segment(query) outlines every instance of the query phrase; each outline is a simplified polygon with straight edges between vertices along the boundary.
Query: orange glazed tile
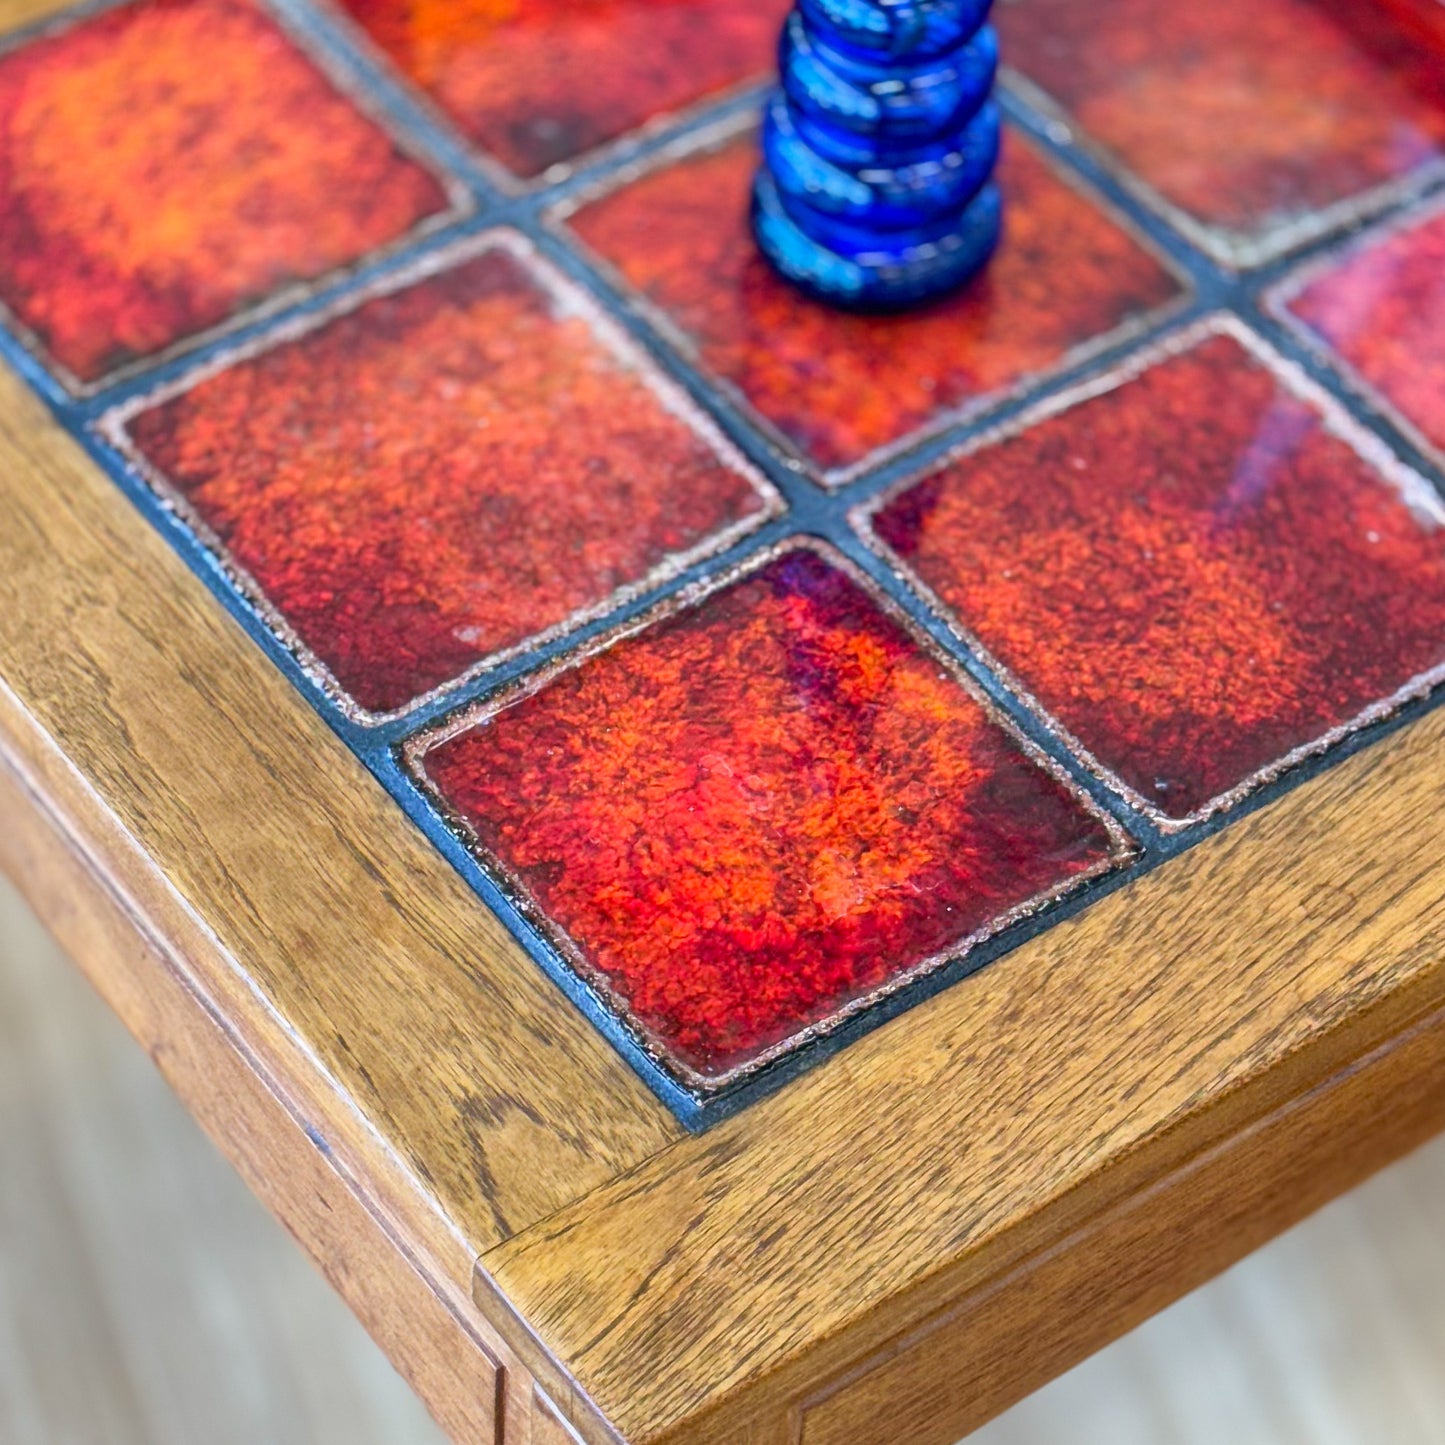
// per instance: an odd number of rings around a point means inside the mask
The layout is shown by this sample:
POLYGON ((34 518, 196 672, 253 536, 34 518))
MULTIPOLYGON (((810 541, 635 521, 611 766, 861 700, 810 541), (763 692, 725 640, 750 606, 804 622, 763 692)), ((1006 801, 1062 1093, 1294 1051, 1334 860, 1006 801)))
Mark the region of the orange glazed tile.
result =
POLYGON ((1309 337, 1348 363, 1445 464, 1445 210, 1439 210, 1371 241, 1342 260, 1333 259, 1311 276, 1288 304, 1289 312, 1308 329, 1309 337))
POLYGON ((308 281, 399 238, 449 203, 442 186, 336 89, 262 10, 244 0, 140 0, 43 35, 0 57, 0 300, 72 378, 86 383, 206 330, 294 283, 308 281))
POLYGON ((660 1059, 695 1086, 715 1086, 842 1016, 1121 859, 1122 836, 1009 733, 952 670, 833 560, 811 547, 792 546, 707 596, 543 679, 521 694, 412 747, 411 763, 578 968, 660 1059))
POLYGON ((1445 154, 1445 11, 1436 0, 1223 0, 1192 4, 1171 0, 1110 0, 1106 5, 1064 0, 1002 0, 997 11, 1006 61, 1041 89, 1160 196, 1202 226, 1199 238, 1227 259, 1250 263, 1316 230, 1315 212, 1353 201, 1372 190, 1423 172, 1445 154))
POLYGON ((852 316, 805 299, 771 272, 747 229, 748 193, 757 159, 753 138, 743 137, 645 176, 584 208, 569 224, 688 336, 706 366, 733 386, 790 442, 825 469, 841 470, 1096 346, 1180 296, 1180 285, 1153 256, 1092 202, 1063 182, 1028 144, 1009 137, 1002 174, 1008 204, 1006 241, 988 271, 960 294, 925 311, 893 316, 852 316))
POLYGON ((224 557, 277 628, 321 680, 368 714, 388 714, 529 641, 599 611, 761 522, 778 504, 771 493, 568 285, 534 260, 522 243, 496 238, 462 248, 452 268, 384 293, 270 349, 260 349, 113 418, 109 431, 224 557))
POLYGON ((749 79, 761 79, 773 66, 787 0, 338 0, 393 62, 473 141, 517 174, 528 178, 621 136, 646 122, 749 79))
POLYGON ((1432 687, 1445 667, 1445 516, 1425 481, 1403 467, 1305 380, 1243 344, 1247 334, 1223 322, 1179 353, 999 442, 985 445, 887 500, 870 522, 876 538, 937 597, 958 622, 1131 798, 1167 825, 1201 818, 1337 735, 1432 687))

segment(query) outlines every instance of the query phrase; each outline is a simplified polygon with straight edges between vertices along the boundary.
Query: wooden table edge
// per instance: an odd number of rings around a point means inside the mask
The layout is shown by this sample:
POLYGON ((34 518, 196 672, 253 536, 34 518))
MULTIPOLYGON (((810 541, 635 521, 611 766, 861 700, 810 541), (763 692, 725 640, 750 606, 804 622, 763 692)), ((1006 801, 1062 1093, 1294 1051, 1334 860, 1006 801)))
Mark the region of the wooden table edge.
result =
MULTIPOLYGON (((1202 866, 1189 854, 867 1039, 709 1135, 675 1140, 476 1258, 433 1199, 387 1150, 320 1147, 313 1120, 333 1117, 338 1141, 355 1130, 355 1109, 274 1021, 217 1001, 203 978, 234 964, 218 956, 198 971, 185 958, 218 948, 69 759, 13 691, 0 687, 0 804, 19 821, 0 837, 0 861, 258 1194, 293 1231, 457 1440, 517 1443, 571 1426, 596 1445, 618 1441, 819 1445, 888 1440, 913 1403, 928 1402, 911 1440, 948 1442, 1444 1124, 1439 1074, 1442 980, 1436 957, 1404 957, 1429 942, 1434 921, 1418 907, 1389 967, 1319 1026, 1117 1150, 1106 1148, 1030 1214, 948 1256, 900 1260, 896 1277, 877 1277, 879 1301, 799 1344, 781 1338, 759 1351, 765 1365, 679 1399, 665 1392, 671 1365, 663 1338, 654 1367, 660 1396, 627 1405, 593 1351, 572 1351, 569 1331, 588 1311, 559 1305, 549 1281, 559 1261, 582 1279, 608 1280, 591 1253, 594 1239, 646 1238, 651 1219, 634 1202, 710 1160, 752 1159, 763 1181, 785 1169, 797 1113, 825 1105, 833 1118, 846 1116, 849 1092, 881 1058, 917 1059, 970 1012, 971 1000, 1043 956, 1062 957, 1143 890, 1167 890, 1202 866), (1188 1203, 1228 1179, 1251 1149, 1291 1188, 1258 1191, 1245 1213, 1192 1222, 1188 1240, 1168 1246, 1188 1203), (1119 1238, 1135 1242, 1148 1266, 1131 1277, 1115 1268, 1119 1238), (1116 1291, 1106 1308, 1068 1309, 1103 1276, 1116 1291), (1413 1082, 1409 1109, 1380 1109, 1384 1089, 1413 1082), (938 1356, 997 1364, 944 1374, 938 1356), (1141 1223, 1143 1204, 1170 1201, 1141 1223), (475 1266, 472 1300, 461 1283, 475 1266)), ((1292 831, 1307 846, 1309 817, 1373 819, 1376 841, 1396 818, 1394 848, 1439 857, 1442 720, 1433 714, 1204 845, 1231 856, 1230 877, 1251 874, 1292 831), (1376 789, 1369 804, 1352 802, 1367 783, 1376 789)), ((1388 901, 1379 890, 1351 897, 1352 918, 1388 901)), ((716 1264, 716 1249, 688 1263, 716 1264)))
MULTIPOLYGON (((829 1420, 843 1417, 859 1445, 869 1439, 847 1404, 904 1375, 916 1341, 952 1339, 1008 1300, 1027 1300, 1050 1260, 1096 1260, 1111 1212, 1201 1158, 1319 1089, 1442 1001, 1435 936, 1445 919, 1430 866, 1445 841, 1441 714, 1432 714, 913 1011, 706 1135, 667 1142, 486 1250, 470 1303, 465 1286, 479 1254, 394 1151, 381 1146, 313 1056, 246 987, 220 998, 214 985, 238 966, 13 687, 0 689, 7 786, 27 824, 7 830, 2 860, 260 1194, 305 1243, 457 1438, 483 1440, 499 1407, 513 1444, 567 1416, 587 1442, 828 1440, 829 1420), (1079 1158, 1039 1179, 1037 1193, 955 1249, 912 1247, 865 1259, 877 1236, 906 1242, 910 1220, 894 1214, 868 1236, 849 1228, 849 1210, 900 1193, 898 1183, 929 1164, 913 1150, 920 1137, 958 1148, 989 1128, 989 1108, 961 1124, 950 1092, 991 1078, 987 1048, 1038 1117, 1006 1139, 1002 1164, 1030 1164, 1019 1141, 1044 1149, 1048 1127, 1080 1109, 1080 1095, 1044 1100, 1050 1072, 1029 1012, 1061 979, 1079 990, 1102 971, 1132 990, 1128 1012, 1065 992, 1057 1040, 1082 1076, 1152 1062, 1106 1051, 1110 1035, 1159 1002, 1250 1012, 1231 992, 1230 952, 1204 935, 1258 912, 1259 940, 1244 972, 1271 993, 1258 1038, 1238 1037, 1119 1127, 1079 1141, 1079 1158), (667 1193, 710 1176, 724 1183, 656 1298, 665 1319, 650 1357, 637 1348, 636 1327, 597 1330, 635 1294, 628 1258, 667 1241, 667 1193), (901 1151, 894 1170, 826 1148, 882 1100, 901 1151), (224 1070, 181 1067, 207 1037, 239 1081, 231 1093, 214 1087, 224 1070), (317 1199, 348 1201, 356 1230, 343 1242, 326 1233, 317 1199), (709 1319, 688 1320, 681 1304, 700 1281, 722 1293, 709 1319), (775 1201, 808 1169, 827 1186, 795 1194, 796 1213, 779 1224, 775 1201), (243 1123, 253 1095, 265 1105, 267 1152, 244 1155, 257 1127, 243 1123), (318 1168, 325 1163, 309 1207, 284 1187, 318 1168), (790 1292, 814 1302, 804 1323, 786 1319, 790 1292), (831 1230, 842 1245, 814 1258, 810 1239, 831 1230), (326 1154, 298 1121, 325 1119, 326 1154), (161 1022, 148 1014, 167 991, 181 999, 161 1022), (688 1360, 703 1347, 715 1382, 688 1360), (1118 960, 1145 960, 1135 980, 1118 960), (718 1333, 735 1315, 747 1328, 718 1333)), ((985 1391, 936 1403, 936 1431, 969 1426, 1134 1319, 1124 1294, 1091 1327, 1032 1360, 1017 1349, 985 1391)), ((33 492, 77 486, 130 546, 165 556, 127 501, 86 464, 52 475, 48 461, 10 473, 33 492)), ((1420 1135, 1361 1127, 1363 1137, 1343 1136, 1330 1192, 1420 1135)), ((217 606, 171 559, 164 580, 186 604, 166 614, 179 657, 217 606)), ((1229 1258, 1216 1240, 1166 1259, 1179 1281, 1193 1283, 1229 1258)), ((946 1224, 948 1187, 969 1188, 966 1168, 945 1167, 919 1215, 946 1224)), ((232 668, 253 674, 270 666, 235 629, 226 629, 232 668)), ((65 589, 63 532, 32 572, 65 589)), ((1251 1243, 1289 1220, 1277 1200, 1263 1199, 1251 1243)), ((32 404, 14 402, 10 425, 35 424, 32 404)), ((70 449, 41 424, 43 457, 70 449)), ((277 691, 298 721, 310 716, 300 697, 277 691)), ((1166 1287, 1153 1278, 1136 1298, 1161 1299, 1166 1287)), ((532 969, 520 951, 492 966, 532 969)), ((402 839, 411 826, 397 810, 389 826, 402 839)), ((1416 1061, 1436 1035, 1398 1057, 1416 1061)), ((192 706, 178 689, 161 706, 192 706)), ((355 763, 358 793, 374 787, 355 763)))
MULTIPOLYGON (((482 1254, 473 1292, 480 1303, 517 1310, 631 1442, 708 1445, 745 1439, 839 1445, 898 1439, 946 1445, 1445 1125, 1441 885, 1442 720, 1438 713, 1413 724, 1118 894, 898 1021, 708 1136, 678 1142, 614 1182, 482 1254), (1079 1137, 1068 1169, 1047 1166, 996 1221, 936 1249, 905 1248, 906 1220, 882 1250, 875 1245, 930 1160, 906 1118, 897 1135, 896 1186, 872 1162, 865 1145, 848 1154, 846 1109, 864 1114, 905 1068, 916 1081, 931 1040, 965 1036, 972 993, 984 1022, 1011 1017, 1010 968, 1042 979, 1142 909, 1158 922, 1160 906, 1189 909, 1207 928, 1232 908, 1239 917, 1225 946, 1178 954, 1208 988, 1233 947, 1250 947, 1252 895, 1275 903, 1246 972, 1259 981, 1282 976, 1283 992, 1206 1063, 1210 1021, 1192 1038, 1176 1010, 1160 1042, 1201 1052, 1182 1061, 1171 1107, 1112 1137, 1079 1137), (1212 1219, 1189 1216, 1193 1199, 1216 1196, 1234 1180, 1235 1204, 1212 1219), (1150 1262, 1136 1279, 1120 1268, 1114 1239, 1129 1236, 1150 1262), (932 1416, 911 1418, 912 1370, 932 1381, 932 1416), (774 1207, 809 1174, 807 1207, 774 1207), (1303 910, 1321 890, 1337 899, 1311 920, 1303 910), (716 1301, 690 1315, 689 1292, 716 1301), (794 1307, 795 1293, 817 1302, 810 1314, 794 1307), (1210 874, 1231 891, 1210 897, 1210 874), (738 1268, 750 1257, 763 1284, 738 1268), (868 1398, 872 1416, 847 1407, 868 1398)), ((1118 1024, 1103 1012, 1069 1037, 1084 1071, 1095 1047, 1101 1088, 1122 1065, 1104 1057, 1102 1032, 1118 1024)), ((967 1127, 938 1132, 940 1148, 969 1138, 967 1127)))
MULTIPOLYGON (((174 946, 163 937, 75 819, 62 815, 6 735, 0 736, 0 867, 141 1047, 211 1140, 337 1291, 444 1429, 461 1445, 559 1445, 572 1435, 565 1416, 489 1318, 453 1280, 450 1265, 428 1251, 416 1208, 396 1210, 408 1181, 391 1190, 376 1187, 385 1170, 343 1157, 316 1128, 332 1085, 300 1068, 274 1068, 225 1016, 174 946)), ((553 1386, 584 1419, 588 1409, 573 1397, 564 1382, 553 1386)), ((597 1422, 589 1421, 588 1437, 597 1438, 597 1422)))
MULTIPOLYGON (((837 1336, 696 1412, 626 1437, 655 1445, 952 1445, 1445 1128, 1445 1009, 1437 1007, 1291 1099, 1274 1106, 1237 1132, 1167 1168, 1156 1178, 1084 1213, 1061 1207, 1056 1239, 1013 1261, 1002 1253, 992 1270, 969 1259, 957 1263, 967 1279, 939 1309, 939 1279, 916 1301, 902 1291, 850 1338, 837 1336), (884 1338, 859 1352, 858 1343, 884 1338)), ((519 1353, 534 1375, 561 1381, 589 1442, 606 1445, 622 1438, 604 1425, 598 1409, 540 1342, 522 1335, 519 1353)), ((489 1314, 506 1311, 525 1324, 490 1273, 485 1255, 477 1264, 473 1296, 489 1314)))

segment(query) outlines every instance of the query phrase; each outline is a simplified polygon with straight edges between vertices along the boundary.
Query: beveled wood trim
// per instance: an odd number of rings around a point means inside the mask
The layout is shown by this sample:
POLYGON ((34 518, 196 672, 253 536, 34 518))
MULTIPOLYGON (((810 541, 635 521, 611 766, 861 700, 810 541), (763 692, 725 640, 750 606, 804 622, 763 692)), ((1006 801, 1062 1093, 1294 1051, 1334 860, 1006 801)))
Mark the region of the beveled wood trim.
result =
POLYGON ((536 1387, 533 1392, 532 1404, 530 1445, 583 1445, 580 1438, 540 1388, 536 1387))
POLYGON ((64 815, 75 819, 97 855, 258 1058, 301 1091, 322 1129, 361 1174, 386 1182, 406 1235, 425 1240, 464 1289, 475 1253, 645 1158, 682 1132, 671 1116, 539 968, 125 497, 11 374, 0 372, 0 738, 64 815))
MULTIPOLYGON (((481 1302, 504 1295, 630 1441, 718 1445, 781 1415, 912 1328, 1009 1278, 1026 1258, 1060 1247, 1085 1225, 1319 1085, 1444 1003, 1445 714, 1435 713, 1318 778, 881 1029, 702 1138, 688 1140, 483 1256, 476 1285, 481 1302)), ((1108 1321, 1109 1280, 1099 1279, 1101 1321, 1108 1321)), ((1289 1159, 1255 1161, 1261 1169, 1289 1167, 1289 1159)), ((1020 1380, 1040 1378, 1021 1355, 1020 1380)))
POLYGON ((883 1350, 804 1401, 790 1420, 790 1445, 949 1445, 1112 1341, 1445 1127, 1445 1012, 1438 1011, 1310 1092, 1184 1164, 1159 1183, 1124 1199, 1081 1229, 883 1350))
POLYGON ((463 1292, 408 1250, 359 1179, 345 1174, 296 1101, 284 1098, 168 960, 166 947, 134 916, 115 881, 76 865, 85 848, 8 757, 0 753, 0 865, 151 1058, 191 1113, 252 1189, 301 1244, 457 1445, 498 1445, 518 1439, 528 1416, 530 1376, 463 1292))
POLYGON ((36 24, 71 8, 71 0, 0 0, 0 33, 16 30, 25 25, 36 24))

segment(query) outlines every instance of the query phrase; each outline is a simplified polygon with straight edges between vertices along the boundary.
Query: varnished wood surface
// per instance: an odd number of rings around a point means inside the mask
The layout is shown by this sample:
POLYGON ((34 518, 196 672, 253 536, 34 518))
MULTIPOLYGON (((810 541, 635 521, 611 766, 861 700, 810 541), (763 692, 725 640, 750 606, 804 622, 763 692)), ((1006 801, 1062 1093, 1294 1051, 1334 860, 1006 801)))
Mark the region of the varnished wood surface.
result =
MULTIPOLYGON (((852 1047, 842 1056, 700 1140, 689 1140, 485 1256, 478 1278, 479 1299, 503 1293, 543 1334, 631 1439, 730 1440, 748 1418, 782 1413, 939 1311, 1003 1285, 1031 1288, 1020 1261, 1077 1239, 1089 1261, 1087 1222, 1355 1061, 1441 1002, 1445 896, 1438 870, 1445 846, 1445 717, 1437 713, 1320 778, 852 1047)), ((1107 1287, 1096 1302, 1097 1345, 1118 1331, 1107 1287)))
MULTIPOLYGON (((1046 1289, 1045 1260, 1096 1286, 1066 1347, 1019 1348, 964 1393, 945 1387, 926 1405, 929 1439, 963 1427, 1133 1321, 1155 1283, 1132 1295, 1108 1262, 1109 1220, 1130 1216, 1146 1253, 1174 1230, 1167 1181, 1194 1167, 1205 1190, 1247 1165, 1258 1174, 1243 1232, 1251 1241, 1288 1220, 1283 1182, 1316 1157, 1333 1189, 1381 1158, 1360 1150, 1377 1099, 1344 1088, 1363 1059, 1392 1044, 1425 1081, 1437 1046, 1409 1029, 1443 1002, 1439 942, 1445 934, 1445 718, 1435 714, 881 1030, 704 1138, 688 1138, 122 496, 10 375, 0 375, 0 759, 14 817, 0 850, 46 918, 257 1190, 293 1227, 457 1438, 520 1444, 551 1429, 549 1399, 586 1442, 796 1445, 808 1413, 861 1388, 867 1409, 843 1416, 858 1445, 892 1443, 918 1380, 878 1370, 945 1315, 967 1349, 973 1321, 1046 1289), (1272 1153, 1230 1153, 1286 1117, 1272 1153)), ((1169 1272, 1188 1282, 1228 1260, 1216 1239, 1185 1240, 1169 1272)), ((1416 1137, 1406 1130, 1372 1139, 1387 1153, 1416 1137)), ((0 22, 38 8, 0 3, 0 22)))
POLYGON ((1101 1316, 1116 1335, 1139 1323, 1445 1125, 1445 1014, 1438 1012, 1360 1063, 1181 1167, 1159 1184, 1127 1198, 990 1289, 942 1312, 796 1407, 796 1436, 803 1445, 847 1445, 876 1436, 881 1417, 910 1445, 949 1445, 960 1431, 986 1422, 1034 1386, 1043 1384, 1084 1358, 1101 1344, 1101 1316))
POLYGON ((189 574, 174 553, 7 373, 0 383, 0 726, 62 812, 89 833, 143 917, 178 945, 225 1015, 257 1030, 256 1043, 333 1094, 361 1148, 396 1154, 440 1217, 434 1232, 453 1235, 455 1262, 645 1158, 679 1130, 622 1061, 538 971, 448 865, 189 574))
POLYGON ((176 1092, 261 1199, 291 1229, 459 1445, 494 1445, 507 1402, 518 1421, 526 1419, 526 1399, 515 1399, 525 1377, 505 1347, 447 1283, 407 1256, 311 1137, 292 1103, 262 1080, 225 1029, 132 925, 95 877, 75 871, 67 840, 23 778, 0 758, 0 863, 75 955, 86 960, 95 988, 143 1045, 176 1092), (508 1366, 517 1380, 512 1402, 503 1401, 508 1366))
MULTIPOLYGON (((0 880, 0 1236, 0 1437, 9 1445, 257 1445, 442 1445, 442 1437, 335 1298, 195 1129, 148 1062, 0 880)), ((974 1445, 1438 1445, 1445 1408, 1445 1226, 1438 1203, 1445 1188, 1444 1140, 1357 1190, 969 1438, 974 1445)))

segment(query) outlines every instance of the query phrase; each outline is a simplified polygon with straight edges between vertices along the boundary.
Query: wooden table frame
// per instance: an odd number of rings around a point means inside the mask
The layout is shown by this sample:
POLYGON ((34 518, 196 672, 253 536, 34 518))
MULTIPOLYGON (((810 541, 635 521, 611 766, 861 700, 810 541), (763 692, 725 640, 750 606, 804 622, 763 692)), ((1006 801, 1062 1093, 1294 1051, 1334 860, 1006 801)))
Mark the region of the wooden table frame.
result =
POLYGON ((251 1185, 302 1242, 454 1437, 465 1442, 664 1442, 828 1445, 952 1441, 1445 1124, 1445 897, 1437 864, 1445 845, 1445 714, 1431 713, 868 1036, 707 1134, 690 1137, 544 975, 161 538, 13 376, 0 397, 0 861, 251 1185))

